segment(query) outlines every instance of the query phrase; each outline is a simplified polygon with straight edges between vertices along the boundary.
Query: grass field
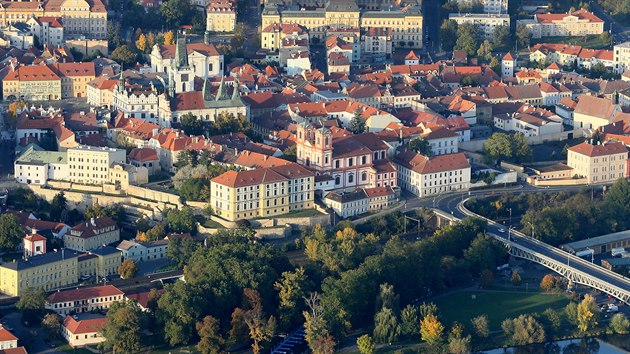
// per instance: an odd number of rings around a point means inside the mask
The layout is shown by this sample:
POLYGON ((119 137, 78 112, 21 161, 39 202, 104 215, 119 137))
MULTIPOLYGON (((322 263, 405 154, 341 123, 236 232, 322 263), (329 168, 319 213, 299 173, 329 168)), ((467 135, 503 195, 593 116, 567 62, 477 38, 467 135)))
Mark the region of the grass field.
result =
POLYGON ((453 321, 457 321, 467 326, 472 318, 484 314, 488 316, 490 326, 491 330, 499 330, 501 322, 507 318, 513 318, 525 313, 543 312, 546 308, 552 308, 557 310, 562 309, 568 304, 568 299, 563 295, 535 293, 513 292, 487 292, 463 291, 446 295, 435 300, 435 304, 438 306, 441 319, 446 326, 450 326, 453 321))

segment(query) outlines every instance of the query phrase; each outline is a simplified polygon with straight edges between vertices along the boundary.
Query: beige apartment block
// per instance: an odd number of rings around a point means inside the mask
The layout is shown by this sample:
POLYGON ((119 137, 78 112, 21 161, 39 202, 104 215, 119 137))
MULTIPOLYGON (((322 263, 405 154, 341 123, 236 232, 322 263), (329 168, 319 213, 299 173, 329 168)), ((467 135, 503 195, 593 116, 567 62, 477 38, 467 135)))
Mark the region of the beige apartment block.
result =
POLYGON ((126 154, 125 150, 105 147, 98 147, 81 145, 67 150, 68 155, 69 175, 70 181, 82 184, 95 184, 99 185, 109 182, 110 178, 109 174, 109 170, 114 162, 125 163, 126 159, 126 154))
POLYGON ((573 169, 574 175, 588 179, 588 183, 606 183, 613 182, 618 179, 628 177, 628 148, 621 143, 612 142, 594 145, 587 142, 569 148, 567 156, 567 165, 573 169))

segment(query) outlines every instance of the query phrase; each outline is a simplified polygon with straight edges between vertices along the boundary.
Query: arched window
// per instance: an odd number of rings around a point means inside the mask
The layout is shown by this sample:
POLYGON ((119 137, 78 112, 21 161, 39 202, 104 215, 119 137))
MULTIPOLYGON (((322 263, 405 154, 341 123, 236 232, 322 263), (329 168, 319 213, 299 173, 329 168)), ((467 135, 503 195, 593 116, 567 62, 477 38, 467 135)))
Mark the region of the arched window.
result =
POLYGON ((340 183, 340 178, 339 176, 335 176, 335 185, 339 185, 340 183))
POLYGON ((361 178, 362 181, 366 181, 367 179, 367 173, 365 172, 363 172, 361 178))
POLYGON ((349 174, 348 177, 348 183, 353 183, 354 181, 354 176, 353 174, 349 174))

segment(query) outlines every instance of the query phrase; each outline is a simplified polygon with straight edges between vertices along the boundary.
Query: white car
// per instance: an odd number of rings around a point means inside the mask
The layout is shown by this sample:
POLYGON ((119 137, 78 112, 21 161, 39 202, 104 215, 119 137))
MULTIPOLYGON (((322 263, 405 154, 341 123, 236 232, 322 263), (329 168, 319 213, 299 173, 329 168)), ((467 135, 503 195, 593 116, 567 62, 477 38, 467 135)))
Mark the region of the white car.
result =
POLYGON ((499 231, 497 232, 504 233, 505 233, 505 229, 501 228, 497 230, 499 231))

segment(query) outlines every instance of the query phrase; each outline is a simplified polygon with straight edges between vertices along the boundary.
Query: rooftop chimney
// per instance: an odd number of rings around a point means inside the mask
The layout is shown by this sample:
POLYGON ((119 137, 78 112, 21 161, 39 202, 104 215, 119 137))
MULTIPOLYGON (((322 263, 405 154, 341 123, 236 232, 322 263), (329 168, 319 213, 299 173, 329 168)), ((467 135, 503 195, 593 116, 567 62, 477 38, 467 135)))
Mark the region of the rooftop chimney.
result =
POLYGON ((92 225, 92 226, 96 226, 95 221, 95 220, 96 219, 92 218, 91 217, 90 222, 92 225))

